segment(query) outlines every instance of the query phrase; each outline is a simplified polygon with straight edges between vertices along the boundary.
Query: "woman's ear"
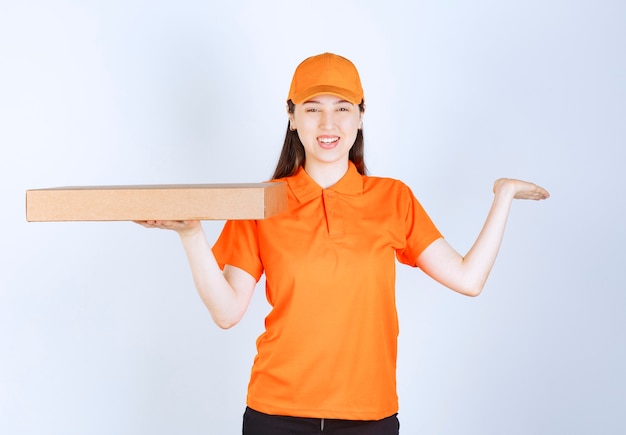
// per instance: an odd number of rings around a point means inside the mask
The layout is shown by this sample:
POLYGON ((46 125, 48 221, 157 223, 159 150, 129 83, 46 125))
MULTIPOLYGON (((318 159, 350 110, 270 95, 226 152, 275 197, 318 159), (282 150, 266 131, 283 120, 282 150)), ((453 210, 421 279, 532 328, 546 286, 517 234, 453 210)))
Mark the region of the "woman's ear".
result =
POLYGON ((296 129, 294 115, 289 109, 289 104, 287 104, 286 109, 288 115, 289 123, 289 128, 291 131, 295 131, 296 129))

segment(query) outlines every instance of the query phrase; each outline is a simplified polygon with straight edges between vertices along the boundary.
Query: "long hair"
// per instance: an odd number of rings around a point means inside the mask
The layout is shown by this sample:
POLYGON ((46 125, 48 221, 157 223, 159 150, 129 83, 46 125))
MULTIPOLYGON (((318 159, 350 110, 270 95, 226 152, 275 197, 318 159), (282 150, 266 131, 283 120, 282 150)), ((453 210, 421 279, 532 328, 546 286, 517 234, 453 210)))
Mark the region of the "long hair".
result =
MULTIPOLYGON (((275 170, 272 179, 276 179, 294 175, 305 162, 305 151, 296 131, 292 131, 288 123, 286 134, 280 156, 275 170)), ((362 175, 366 175, 367 171, 364 160, 364 138, 362 128, 359 129, 354 143, 349 152, 349 160, 353 162, 358 172, 362 175)), ((295 109, 294 103, 290 100, 287 102, 289 114, 293 114, 295 109)), ((364 113, 365 107, 364 100, 359 105, 359 110, 364 113)))

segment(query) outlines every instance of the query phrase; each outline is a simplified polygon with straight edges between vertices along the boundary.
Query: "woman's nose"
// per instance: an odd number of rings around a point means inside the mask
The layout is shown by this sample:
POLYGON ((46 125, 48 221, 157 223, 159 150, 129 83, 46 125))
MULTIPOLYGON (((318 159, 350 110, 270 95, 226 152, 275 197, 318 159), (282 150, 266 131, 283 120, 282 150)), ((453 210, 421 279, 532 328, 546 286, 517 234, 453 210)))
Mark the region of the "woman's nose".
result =
POLYGON ((320 123, 321 127, 325 128, 329 128, 334 126, 334 113, 331 111, 323 111, 320 119, 320 123))

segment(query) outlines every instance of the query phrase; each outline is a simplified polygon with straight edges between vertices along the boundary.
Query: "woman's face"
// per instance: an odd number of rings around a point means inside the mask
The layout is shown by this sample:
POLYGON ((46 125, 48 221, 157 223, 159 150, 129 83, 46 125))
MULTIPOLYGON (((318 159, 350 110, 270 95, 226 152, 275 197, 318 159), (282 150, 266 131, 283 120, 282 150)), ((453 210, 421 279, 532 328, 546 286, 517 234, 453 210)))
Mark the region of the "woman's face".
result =
POLYGON ((294 113, 290 115, 291 128, 295 128, 304 147, 306 157, 305 170, 312 165, 323 165, 334 164, 347 165, 349 152, 355 141, 358 130, 361 126, 362 116, 359 106, 332 95, 320 95, 312 98, 300 104, 295 105, 294 113))

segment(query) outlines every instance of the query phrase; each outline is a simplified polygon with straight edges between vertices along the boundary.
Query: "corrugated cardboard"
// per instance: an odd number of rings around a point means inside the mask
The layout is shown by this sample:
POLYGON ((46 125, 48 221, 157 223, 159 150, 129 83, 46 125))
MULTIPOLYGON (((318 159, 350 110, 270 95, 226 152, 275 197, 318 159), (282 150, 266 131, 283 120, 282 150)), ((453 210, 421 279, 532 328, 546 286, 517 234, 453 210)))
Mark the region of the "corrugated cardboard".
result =
POLYGON ((26 219, 31 222, 60 221, 195 220, 257 219, 264 219, 283 211, 287 206, 287 185, 282 182, 234 184, 180 185, 114 186, 86 186, 26 190, 26 219))

